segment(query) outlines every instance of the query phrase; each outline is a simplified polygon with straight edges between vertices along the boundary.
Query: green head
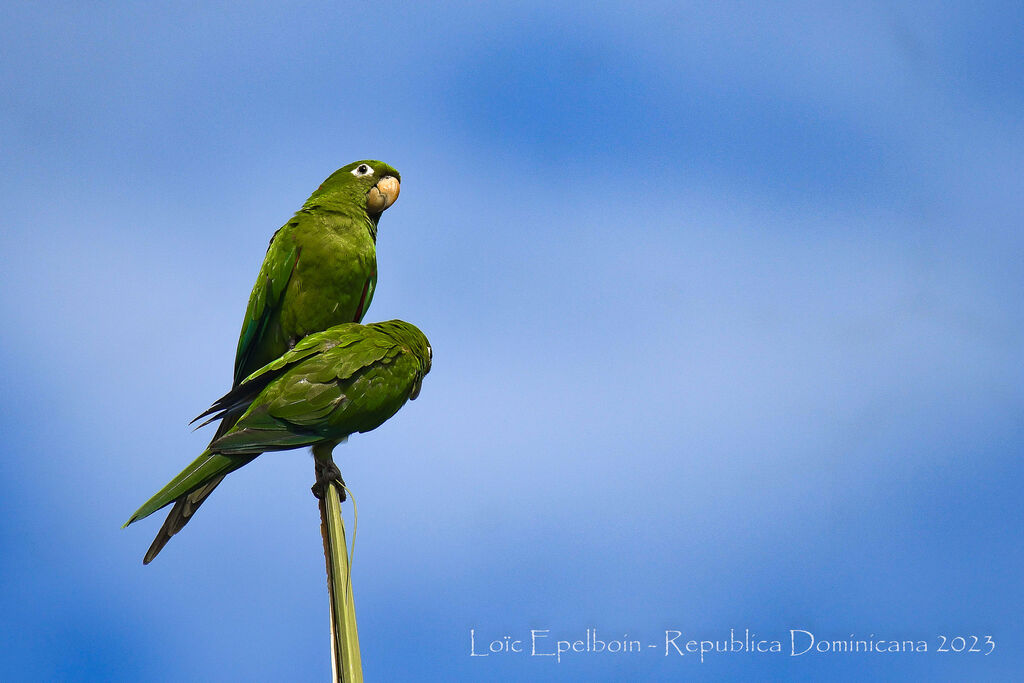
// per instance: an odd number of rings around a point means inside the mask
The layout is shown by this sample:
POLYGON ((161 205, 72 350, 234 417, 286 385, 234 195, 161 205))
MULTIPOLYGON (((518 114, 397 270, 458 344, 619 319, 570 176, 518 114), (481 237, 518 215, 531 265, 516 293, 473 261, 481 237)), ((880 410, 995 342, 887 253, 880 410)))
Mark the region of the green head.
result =
POLYGON ((393 339, 410 352, 418 360, 420 369, 417 375, 413 390, 410 395, 411 400, 418 396, 423 377, 430 372, 432 361, 432 349, 426 337, 415 325, 399 320, 392 320, 384 322, 374 323, 367 326, 377 329, 393 339))
POLYGON ((318 208, 346 212, 356 211, 363 212, 376 224, 384 210, 391 206, 398 197, 400 189, 400 176, 397 170, 383 162, 375 160, 362 160, 346 165, 329 176, 309 198, 303 208, 308 209, 318 208))

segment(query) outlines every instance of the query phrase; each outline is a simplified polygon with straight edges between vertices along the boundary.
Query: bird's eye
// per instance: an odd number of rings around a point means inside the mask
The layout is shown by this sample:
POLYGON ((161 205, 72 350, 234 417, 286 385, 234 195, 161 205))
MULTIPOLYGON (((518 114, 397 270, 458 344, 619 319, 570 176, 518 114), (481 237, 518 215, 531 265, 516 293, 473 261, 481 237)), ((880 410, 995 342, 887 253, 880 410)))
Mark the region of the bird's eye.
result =
POLYGON ((374 169, 365 163, 361 164, 352 170, 352 174, 358 177, 372 174, 374 169))

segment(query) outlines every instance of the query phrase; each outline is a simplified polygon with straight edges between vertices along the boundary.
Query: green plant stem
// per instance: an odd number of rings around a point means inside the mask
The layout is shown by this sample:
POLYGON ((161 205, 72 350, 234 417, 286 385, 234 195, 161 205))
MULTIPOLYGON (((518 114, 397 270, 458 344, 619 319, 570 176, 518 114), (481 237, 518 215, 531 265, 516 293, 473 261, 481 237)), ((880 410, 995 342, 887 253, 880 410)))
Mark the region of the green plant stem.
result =
MULTIPOLYGON (((326 483, 319 504, 327 573, 332 637, 332 660, 334 680, 340 683, 362 683, 363 679, 346 538, 341 512, 341 498, 338 484, 331 481, 326 483)), ((323 454, 313 451, 318 461, 323 461, 323 454)), ((328 450, 327 458, 331 458, 328 450)))

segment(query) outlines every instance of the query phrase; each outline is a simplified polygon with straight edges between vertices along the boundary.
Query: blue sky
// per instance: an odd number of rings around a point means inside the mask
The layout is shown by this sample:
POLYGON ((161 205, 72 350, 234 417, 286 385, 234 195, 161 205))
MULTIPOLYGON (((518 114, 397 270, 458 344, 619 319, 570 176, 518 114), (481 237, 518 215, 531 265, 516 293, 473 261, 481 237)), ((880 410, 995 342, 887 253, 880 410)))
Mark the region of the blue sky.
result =
POLYGON ((403 317, 426 331, 436 356, 420 397, 379 430, 355 437, 335 454, 360 507, 354 575, 365 674, 373 680, 1009 680, 1023 668, 1020 571, 1024 310, 1021 306, 1024 14, 1019 3, 741 5, 501 3, 362 8, 317 4, 26 4, 4 7, 0 69, 0 197, 3 201, 0 367, 7 392, 0 477, 0 668, 6 680, 321 680, 329 669, 326 596, 310 457, 302 451, 267 455, 232 476, 152 566, 140 565, 157 520, 120 530, 122 521, 206 444, 186 423, 228 388, 241 313, 270 236, 331 171, 357 158, 383 158, 403 173, 402 197, 380 221, 378 290, 367 321, 403 317), (550 628, 551 639, 634 637, 660 646, 640 654, 470 657, 470 629, 483 641, 550 628), (788 653, 790 629, 829 639, 925 639, 927 654, 788 653), (666 630, 699 640, 727 640, 731 628, 784 642, 784 653, 664 656, 666 630), (992 636, 993 654, 935 652, 944 637, 992 636))

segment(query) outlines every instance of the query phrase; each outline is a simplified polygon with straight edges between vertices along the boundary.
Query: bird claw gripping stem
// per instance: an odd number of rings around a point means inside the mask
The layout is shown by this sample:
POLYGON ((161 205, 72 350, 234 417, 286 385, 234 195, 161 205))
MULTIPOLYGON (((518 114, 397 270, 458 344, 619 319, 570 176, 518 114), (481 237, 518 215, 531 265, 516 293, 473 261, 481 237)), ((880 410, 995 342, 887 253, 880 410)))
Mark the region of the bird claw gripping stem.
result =
POLYGON ((340 471, 336 464, 332 461, 327 462, 317 459, 315 465, 316 482, 311 488, 312 494, 317 498, 322 500, 325 495, 327 487, 330 483, 337 483, 339 487, 339 497, 342 502, 346 501, 345 484, 340 471))

